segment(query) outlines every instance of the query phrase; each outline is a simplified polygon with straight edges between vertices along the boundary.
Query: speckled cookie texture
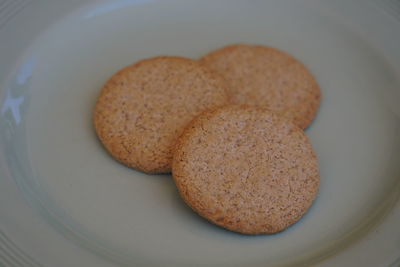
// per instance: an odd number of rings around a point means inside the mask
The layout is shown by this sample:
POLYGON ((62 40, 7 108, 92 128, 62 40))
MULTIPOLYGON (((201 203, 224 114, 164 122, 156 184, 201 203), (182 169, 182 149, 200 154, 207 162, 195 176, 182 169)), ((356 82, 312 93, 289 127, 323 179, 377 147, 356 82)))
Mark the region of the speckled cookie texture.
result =
POLYGON ((213 223, 230 230, 246 234, 270 234, 282 231, 300 219, 310 207, 317 194, 319 186, 319 173, 316 156, 307 137, 299 127, 264 108, 252 106, 232 105, 204 112, 193 120, 185 129, 176 144, 172 168, 173 178, 184 201, 196 212, 213 223))
POLYGON ((172 151, 173 145, 187 123, 204 110, 227 104, 229 100, 224 80, 216 74, 211 72, 194 60, 178 57, 157 57, 143 60, 133 65, 126 67, 115 74, 106 82, 97 100, 94 112, 94 123, 96 132, 100 140, 111 155, 120 162, 130 167, 149 173, 167 173, 171 171, 172 151))
POLYGON ((224 76, 228 83, 233 103, 238 104, 257 105, 266 106, 273 111, 288 119, 292 120, 295 124, 304 130, 312 121, 318 108, 320 100, 320 89, 315 79, 308 69, 300 62, 286 53, 277 49, 269 47, 257 45, 251 45, 237 44, 224 47, 214 51, 203 57, 200 62, 214 71, 224 76))

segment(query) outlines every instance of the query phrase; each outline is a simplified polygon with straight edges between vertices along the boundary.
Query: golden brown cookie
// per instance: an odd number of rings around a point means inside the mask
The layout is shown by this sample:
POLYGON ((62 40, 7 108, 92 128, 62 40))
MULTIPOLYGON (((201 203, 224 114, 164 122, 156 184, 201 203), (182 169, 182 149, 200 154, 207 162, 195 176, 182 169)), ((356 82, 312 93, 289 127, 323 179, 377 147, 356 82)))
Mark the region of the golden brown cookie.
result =
POLYGON ((176 143, 172 167, 173 178, 184 201, 197 213, 215 224, 233 231, 248 234, 270 234, 282 231, 300 219, 311 205, 317 194, 319 186, 319 174, 316 156, 307 137, 299 127, 262 107, 235 105, 228 106, 205 112, 197 117, 187 126, 176 143))
POLYGON ((143 60, 133 65, 126 67, 115 74, 106 82, 97 100, 94 112, 94 123, 97 134, 104 146, 115 159, 128 166, 149 173, 170 173, 172 157, 172 147, 185 126, 194 117, 206 109, 224 105, 229 101, 224 80, 204 67, 194 60, 177 57, 157 57, 143 60))
POLYGON ((266 106, 273 111, 288 119, 293 120, 295 124, 304 129, 310 124, 314 117, 318 108, 320 100, 320 89, 315 79, 308 69, 300 62, 288 54, 273 48, 262 46, 238 45, 227 46, 212 52, 201 59, 200 62, 212 70, 224 76, 228 83, 232 98, 233 104, 242 104, 266 106))

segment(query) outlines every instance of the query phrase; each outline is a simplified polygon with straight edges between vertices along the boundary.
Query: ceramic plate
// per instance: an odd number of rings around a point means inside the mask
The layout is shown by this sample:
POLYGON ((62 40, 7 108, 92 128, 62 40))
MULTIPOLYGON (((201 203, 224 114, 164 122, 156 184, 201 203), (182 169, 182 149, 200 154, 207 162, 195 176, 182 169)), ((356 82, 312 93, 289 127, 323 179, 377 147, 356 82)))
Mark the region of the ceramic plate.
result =
POLYGON ((97 1, 1 0, 0 9, 0 265, 13 266, 239 266, 400 266, 400 134, 400 4, 397 0, 339 1, 311 0, 289 1, 251 1, 137 0, 97 1), (263 44, 279 48, 297 57, 315 74, 322 90, 322 100, 317 119, 306 131, 317 153, 321 172, 321 185, 317 200, 301 221, 280 234, 261 236, 240 235, 214 226, 192 212, 181 200, 169 175, 147 175, 125 167, 113 160, 104 150, 95 135, 91 121, 92 111, 98 92, 109 76, 121 68, 143 58, 161 55, 174 55, 197 58, 214 49, 232 43, 263 44))

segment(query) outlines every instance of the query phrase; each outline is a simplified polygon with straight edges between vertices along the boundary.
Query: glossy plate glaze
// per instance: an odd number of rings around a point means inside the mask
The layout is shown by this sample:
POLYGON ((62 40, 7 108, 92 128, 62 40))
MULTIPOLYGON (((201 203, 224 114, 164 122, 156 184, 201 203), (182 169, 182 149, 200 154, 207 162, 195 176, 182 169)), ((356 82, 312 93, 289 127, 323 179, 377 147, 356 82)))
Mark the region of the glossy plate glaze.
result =
POLYGON ((0 73, 1 104, 0 131, 0 265, 9 266, 327 266, 398 266, 400 254, 400 203, 400 74, 400 23, 396 1, 326 1, 322 0, 280 1, 185 1, 181 0, 55 1, 46 0, 28 1, 4 1, 0 2, 0 73), (323 98, 317 119, 307 131, 318 155, 321 172, 321 188, 316 202, 301 221, 283 233, 270 236, 246 236, 233 233, 211 225, 189 210, 181 201, 169 175, 148 175, 126 168, 112 160, 97 141, 91 122, 91 114, 95 99, 103 83, 117 70, 140 59, 160 55, 176 55, 197 58, 215 48, 237 42, 261 44, 277 47, 290 53, 305 63, 315 75, 322 89, 323 98))

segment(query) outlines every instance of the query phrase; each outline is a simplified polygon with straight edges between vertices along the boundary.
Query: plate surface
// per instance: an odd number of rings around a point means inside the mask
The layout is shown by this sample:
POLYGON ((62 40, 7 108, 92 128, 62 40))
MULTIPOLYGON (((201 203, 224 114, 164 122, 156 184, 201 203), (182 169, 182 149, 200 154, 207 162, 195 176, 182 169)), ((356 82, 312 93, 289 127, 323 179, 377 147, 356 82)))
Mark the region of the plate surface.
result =
POLYGON ((395 36, 380 38, 376 32, 381 24, 367 27, 371 19, 360 16, 358 22, 349 20, 354 14, 370 12, 385 19, 388 33, 400 23, 370 2, 366 6, 354 1, 337 1, 335 5, 322 1, 185 1, 123 0, 119 1, 72 1, 68 3, 41 1, 21 4, 21 11, 0 25, 0 57, 5 63, 0 68, 1 109, 0 248, 0 263, 9 266, 112 266, 307 266, 314 264, 325 266, 394 266, 400 253, 400 231, 396 224, 400 219, 400 206, 398 200, 400 192, 400 66, 400 55, 393 53, 396 44, 400 45, 400 32, 395 36), (117 70, 140 59, 161 55, 176 55, 197 58, 213 49, 232 43, 263 44, 279 48, 297 57, 315 74, 322 90, 322 101, 317 118, 307 132, 318 156, 321 174, 321 188, 316 202, 302 220, 282 233, 269 236, 244 236, 215 227, 199 217, 183 204, 169 175, 147 175, 124 167, 109 157, 96 138, 91 121, 92 111, 96 97, 103 83, 117 70))

